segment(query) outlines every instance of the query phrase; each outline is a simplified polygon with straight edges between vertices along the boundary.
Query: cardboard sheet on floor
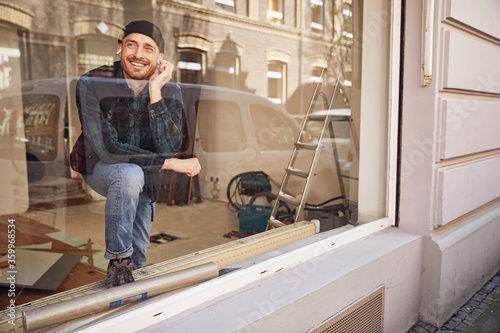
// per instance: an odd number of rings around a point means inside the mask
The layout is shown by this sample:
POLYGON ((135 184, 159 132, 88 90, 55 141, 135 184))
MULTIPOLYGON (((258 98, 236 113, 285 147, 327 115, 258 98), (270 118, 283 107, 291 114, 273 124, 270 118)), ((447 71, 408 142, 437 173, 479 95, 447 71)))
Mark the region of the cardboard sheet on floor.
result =
MULTIPOLYGON (((35 251, 20 249, 16 249, 15 268, 7 267, 2 269, 0 276, 0 285, 10 285, 11 281, 6 279, 14 275, 16 288, 29 288, 47 290, 56 290, 75 266, 80 260, 81 256, 61 254, 57 253, 35 251)), ((5 255, 0 261, 5 261, 8 259, 5 255)))
POLYGON ((48 242, 48 243, 39 244, 35 244, 20 246, 18 246, 18 248, 27 249, 51 249, 52 247, 52 242, 48 242))
POLYGON ((62 231, 58 231, 58 232, 49 233, 45 234, 50 237, 60 241, 66 244, 70 245, 74 247, 85 246, 87 245, 87 240, 85 240, 81 238, 62 231))
MULTIPOLYGON (((92 255, 93 255, 93 262, 94 266, 103 270, 107 270, 107 265, 108 267, 109 260, 104 258, 104 249, 101 245, 97 244, 92 244, 92 250, 95 251, 92 255)), ((89 260, 88 256, 83 256, 81 260, 81 262, 87 264, 89 260)), ((80 246, 79 249, 86 249, 86 246, 80 246)))

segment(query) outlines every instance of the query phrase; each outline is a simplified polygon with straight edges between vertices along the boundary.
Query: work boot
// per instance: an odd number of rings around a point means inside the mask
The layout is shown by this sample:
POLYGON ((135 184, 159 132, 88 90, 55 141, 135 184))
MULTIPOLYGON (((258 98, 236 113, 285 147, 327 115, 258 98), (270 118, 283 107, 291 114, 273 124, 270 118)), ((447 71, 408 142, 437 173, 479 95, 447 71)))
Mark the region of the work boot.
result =
POLYGON ((107 287, 110 288, 121 285, 133 282, 135 281, 132 274, 133 266, 131 262, 130 258, 124 258, 122 259, 116 259, 110 260, 107 270, 107 275, 106 279, 107 287))

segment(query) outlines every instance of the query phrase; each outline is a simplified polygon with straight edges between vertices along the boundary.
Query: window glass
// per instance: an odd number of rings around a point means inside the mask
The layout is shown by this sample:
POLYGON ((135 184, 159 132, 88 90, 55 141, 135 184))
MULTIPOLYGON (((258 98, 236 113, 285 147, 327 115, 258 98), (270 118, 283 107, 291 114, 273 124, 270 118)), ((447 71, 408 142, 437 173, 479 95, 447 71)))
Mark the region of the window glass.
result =
POLYGON ((6 91, 3 91, 3 97, 0 101, 0 133, 1 151, 0 156, 3 158, 11 158, 11 154, 13 150, 23 150, 23 154, 19 157, 24 158, 24 148, 26 142, 24 130, 25 127, 23 122, 26 117, 23 116, 22 107, 22 97, 16 94, 15 96, 5 96, 6 91))
POLYGON ((59 115, 60 104, 58 96, 52 95, 44 95, 34 94, 36 95, 25 94, 23 97, 24 117, 25 121, 25 133, 27 140, 27 153, 33 155, 36 160, 45 161, 51 161, 55 159, 58 140, 60 130, 58 126, 60 122, 59 115))
POLYGON ((103 65, 111 66, 115 60, 112 53, 116 52, 116 47, 110 37, 107 39, 82 39, 78 40, 78 73, 83 74, 90 70, 103 65))
POLYGON ((342 34, 345 41, 351 43, 353 42, 353 21, 352 23, 353 18, 352 5, 350 2, 345 2, 343 5, 343 9, 342 13, 343 19, 343 30, 342 34))
POLYGON ((216 8, 219 9, 234 13, 236 12, 236 7, 235 0, 215 0, 216 8))
POLYGON ((238 104, 230 101, 212 100, 204 100, 199 103, 198 109, 200 141, 204 151, 209 152, 235 152, 245 150, 245 133, 238 104))
POLYGON ((292 123, 292 119, 283 117, 278 111, 258 105, 250 105, 250 111, 254 128, 254 133, 256 137, 259 148, 265 151, 282 150, 289 150, 293 149, 293 145, 297 138, 297 125, 292 123))
POLYGON ((277 104, 282 104, 284 101, 284 94, 285 64, 281 62, 275 61, 271 61, 268 66, 267 76, 268 80, 268 98, 272 101, 277 104))
POLYGON ((1 143, 0 156, 7 159, 12 157, 12 151, 18 151, 19 157, 24 159, 24 131, 22 109, 22 98, 19 85, 21 81, 21 51, 19 47, 17 35, 15 29, 10 29, 0 26, 0 32, 3 36, 0 40, 0 92, 1 96, 0 105, 0 137, 1 143))
POLYGON ((312 21, 310 24, 311 28, 315 30, 322 30, 323 28, 323 0, 311 0, 310 4, 312 13, 312 21))
MULTIPOLYGON (((218 0, 214 1, 158 1, 158 5, 139 8, 130 1, 59 0, 57 7, 49 0, 39 0, 35 8, 30 1, 2 0, 0 11, 0 182, 3 186, 0 227, 13 216, 17 222, 16 245, 44 249, 34 257, 26 256, 30 273, 20 272, 18 276, 38 276, 41 282, 25 282, 15 301, 28 303, 70 289, 105 279, 108 265, 106 226, 110 216, 104 191, 93 187, 87 177, 99 163, 110 165, 135 164, 147 171, 148 190, 158 188, 151 234, 144 267, 184 256, 261 232, 267 227, 267 215, 282 182, 296 142, 313 145, 320 153, 307 201, 319 207, 308 207, 304 219, 319 218, 323 225, 320 232, 341 232, 386 217, 387 203, 389 99, 389 50, 390 22, 375 19, 393 17, 390 12, 362 17, 368 2, 359 0, 249 1, 218 0), (266 174, 272 182, 258 202, 261 214, 252 216, 259 225, 255 231, 241 235, 246 216, 228 202, 229 185, 242 174, 256 172, 266 174), (117 51, 126 23, 148 17, 162 32, 161 40, 148 39, 143 49, 117 51), (64 250, 81 256, 65 273, 33 264, 48 251, 63 256, 64 250), (202 168, 194 177, 169 169, 169 162, 196 157, 202 168), (172 73, 162 77, 166 82, 160 99, 154 94, 160 72, 169 67, 165 61, 158 66, 158 58, 173 64, 172 73), (58 276, 60 284, 51 291, 38 287, 47 281, 44 277, 58 276), (163 56, 148 54, 151 41, 164 44, 163 56), (79 80, 85 73, 92 75, 98 84, 79 80), (120 84, 108 84, 115 76, 128 78, 120 84), (79 160, 85 161, 84 170, 75 168, 79 160)), ((296 168, 309 171, 314 150, 299 150, 296 168)), ((250 204, 257 185, 245 183, 243 204, 250 204)), ((303 182, 289 181, 289 190, 300 196, 304 190, 303 182)), ((7 261, 4 234, 0 229, 0 263, 7 261)), ((390 7, 389 0, 375 0, 382 12, 390 7)), ((0 304, 8 304, 7 293, 0 293, 0 304)), ((297 217, 292 215, 287 222, 293 223, 297 217)), ((150 204, 142 212, 152 212, 150 204)))
POLYGON ((237 88, 239 67, 238 64, 238 57, 233 54, 225 52, 219 52, 216 57, 215 76, 215 81, 217 86, 232 88, 237 88))
POLYGON ((312 68, 312 74, 310 80, 313 83, 319 83, 323 81, 322 73, 324 69, 321 67, 317 67, 317 66, 312 68))
POLYGON ((2 34, 2 38, 0 41, 0 90, 3 90, 16 83, 20 83, 21 69, 20 65, 21 53, 17 34, 14 29, 8 29, 0 25, 0 33, 2 34))
MULTIPOLYGON (((0 181, 2 187, 0 211, 3 221, 6 214, 14 214, 20 212, 26 212, 29 207, 27 158, 26 149, 26 140, 24 128, 23 102, 21 84, 25 67, 23 63, 23 57, 26 52, 26 46, 23 42, 23 38, 27 33, 23 30, 17 30, 17 27, 0 22, 0 76, 0 171, 0 181)), ((7 253, 6 249, 7 239, 3 238, 4 232, 0 232, 0 255, 7 253)))
POLYGON ((282 23, 283 21, 283 0, 268 0, 268 3, 267 18, 269 22, 278 23, 282 23))
POLYGON ((177 64, 178 68, 180 72, 180 82, 198 84, 202 83, 203 77, 203 72, 202 53, 197 51, 191 50, 181 50, 180 55, 180 59, 177 64))

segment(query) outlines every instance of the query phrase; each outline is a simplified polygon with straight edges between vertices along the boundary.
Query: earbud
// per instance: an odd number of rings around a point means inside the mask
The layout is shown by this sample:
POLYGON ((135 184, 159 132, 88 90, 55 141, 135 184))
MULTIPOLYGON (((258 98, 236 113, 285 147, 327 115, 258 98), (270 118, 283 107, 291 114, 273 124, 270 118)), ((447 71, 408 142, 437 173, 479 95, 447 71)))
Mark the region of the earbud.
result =
POLYGON ((117 55, 121 53, 121 49, 119 49, 116 53, 117 55))
POLYGON ((157 63, 159 66, 160 62, 159 58, 158 57, 157 63))

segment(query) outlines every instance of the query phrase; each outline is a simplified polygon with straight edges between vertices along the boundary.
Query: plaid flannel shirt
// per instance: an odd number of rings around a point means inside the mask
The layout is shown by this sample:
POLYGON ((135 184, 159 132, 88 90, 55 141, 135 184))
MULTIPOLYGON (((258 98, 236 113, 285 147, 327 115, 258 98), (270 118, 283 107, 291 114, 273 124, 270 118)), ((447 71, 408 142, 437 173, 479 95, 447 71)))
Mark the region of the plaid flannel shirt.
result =
POLYGON ((82 128, 82 132, 73 149, 71 161, 73 169, 81 173, 91 173, 94 165, 100 160, 108 164, 119 163, 133 163, 150 172, 158 172, 161 168, 165 159, 174 157, 182 143, 181 121, 183 105, 180 87, 176 84, 167 84, 162 89, 163 99, 156 103, 150 104, 148 84, 136 97, 123 78, 123 72, 119 62, 114 62, 114 78, 106 78, 104 73, 110 73, 110 67, 101 67, 82 76, 79 80, 76 87, 76 101, 82 128))

